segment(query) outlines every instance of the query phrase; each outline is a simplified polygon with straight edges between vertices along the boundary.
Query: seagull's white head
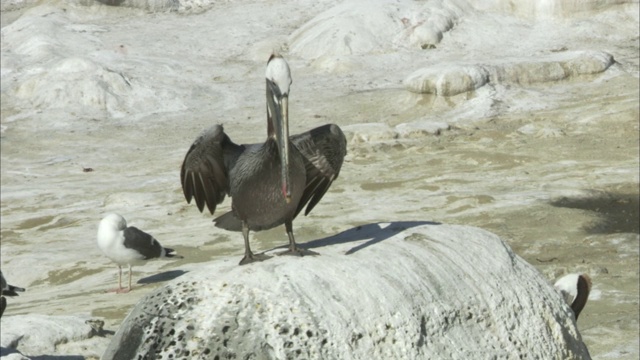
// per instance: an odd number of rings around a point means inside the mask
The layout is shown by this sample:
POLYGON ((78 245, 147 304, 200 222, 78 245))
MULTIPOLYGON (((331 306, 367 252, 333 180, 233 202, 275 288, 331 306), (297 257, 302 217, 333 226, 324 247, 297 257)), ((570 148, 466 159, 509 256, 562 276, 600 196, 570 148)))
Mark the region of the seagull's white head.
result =
POLYGON ((586 274, 580 274, 574 273, 563 276, 553 285, 561 294, 566 302, 571 307, 574 312, 576 320, 577 320, 580 313, 586 304, 592 285, 590 277, 586 274))
POLYGON ((100 227, 99 231, 103 229, 106 230, 108 229, 114 231, 120 231, 124 230, 127 226, 126 220, 120 215, 115 213, 110 213, 103 218, 100 223, 100 227))

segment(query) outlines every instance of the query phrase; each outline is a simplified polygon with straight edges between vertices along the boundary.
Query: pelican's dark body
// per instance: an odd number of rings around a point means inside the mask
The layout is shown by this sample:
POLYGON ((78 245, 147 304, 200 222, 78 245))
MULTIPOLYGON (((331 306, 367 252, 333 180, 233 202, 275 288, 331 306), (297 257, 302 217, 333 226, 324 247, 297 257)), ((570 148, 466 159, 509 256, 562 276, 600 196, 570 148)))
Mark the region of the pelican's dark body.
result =
POLYGON ((298 135, 288 136, 288 95, 291 82, 288 65, 280 56, 271 56, 267 68, 267 140, 261 144, 237 145, 225 134, 222 125, 216 125, 204 131, 195 141, 187 153, 181 168, 181 179, 183 191, 187 201, 195 200, 199 210, 203 212, 205 203, 212 215, 227 194, 232 197, 232 211, 215 219, 216 226, 224 229, 243 232, 245 243, 245 257, 240 264, 263 259, 251 252, 248 239, 249 231, 261 231, 284 224, 290 241, 289 253, 303 254, 305 250, 297 249, 292 229, 292 221, 306 205, 305 215, 309 213, 320 200, 338 175, 346 153, 346 137, 337 125, 327 124, 298 135))
POLYGON ((256 144, 245 146, 245 151, 239 156, 235 165, 230 171, 230 195, 232 199, 232 208, 235 215, 238 219, 246 221, 250 230, 255 231, 267 230, 283 224, 287 220, 293 220, 305 187, 306 177, 305 167, 302 156, 294 146, 290 146, 291 201, 287 203, 283 196, 280 176, 281 172, 281 166, 276 141, 269 139, 263 144, 256 144))

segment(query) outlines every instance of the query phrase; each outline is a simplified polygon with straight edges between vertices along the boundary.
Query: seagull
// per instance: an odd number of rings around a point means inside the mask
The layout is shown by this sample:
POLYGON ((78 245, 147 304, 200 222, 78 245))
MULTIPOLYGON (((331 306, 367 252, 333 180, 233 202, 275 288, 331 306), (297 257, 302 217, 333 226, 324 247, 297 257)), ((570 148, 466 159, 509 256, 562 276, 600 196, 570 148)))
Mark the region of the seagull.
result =
POLYGON ((581 274, 573 273, 564 276, 556 281, 554 286, 561 294, 566 302, 570 306, 574 313, 577 321, 579 315, 586 304, 588 299, 592 284, 590 277, 586 274, 581 274))
POLYGON ((0 269, 1 286, 0 307, 0 318, 4 312, 6 308, 7 304, 5 296, 18 296, 18 292, 23 292, 26 290, 17 286, 9 285, 3 275, 0 269))
POLYGON ((232 200, 232 211, 213 219, 217 227, 232 231, 241 231, 244 239, 245 253, 240 265, 270 258, 263 254, 252 254, 249 243, 249 232, 265 230, 284 224, 289 240, 289 249, 281 254, 302 255, 318 255, 296 245, 292 227, 293 221, 306 205, 305 216, 315 207, 338 176, 346 153, 346 137, 336 124, 327 124, 297 135, 289 136, 288 115, 288 100, 292 81, 289 66, 283 57, 273 53, 267 62, 266 77, 267 124, 267 138, 264 143, 238 145, 232 142, 221 125, 215 125, 203 132, 193 143, 185 156, 181 169, 181 183, 184 195, 188 203, 195 199, 198 210, 203 213, 205 203, 211 215, 228 194, 232 200))
POLYGON ((132 266, 144 264, 148 260, 156 258, 183 258, 181 256, 174 254, 174 250, 169 248, 164 248, 154 237, 143 231, 135 227, 128 227, 125 219, 119 214, 112 213, 105 216, 101 221, 98 229, 97 238, 97 242, 99 247, 105 255, 118 265, 119 271, 118 288, 111 290, 117 293, 126 293, 132 290, 131 280, 132 274, 132 266), (128 288, 123 288, 121 283, 122 271, 122 265, 129 265, 129 279, 128 288))

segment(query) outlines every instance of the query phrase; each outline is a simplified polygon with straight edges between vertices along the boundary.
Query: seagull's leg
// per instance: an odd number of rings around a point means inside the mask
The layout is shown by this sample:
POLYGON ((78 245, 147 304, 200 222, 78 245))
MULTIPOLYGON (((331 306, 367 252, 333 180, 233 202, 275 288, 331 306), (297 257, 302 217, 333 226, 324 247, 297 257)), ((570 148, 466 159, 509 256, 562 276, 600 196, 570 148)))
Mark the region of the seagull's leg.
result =
POLYGON ((285 225, 286 230, 289 240, 289 250, 280 253, 277 255, 296 255, 300 256, 309 255, 319 255, 318 253, 298 247, 296 244, 292 228, 292 220, 286 220, 285 225))
POLYGON ((120 291, 122 288, 121 281, 122 273, 122 269, 121 265, 118 265, 119 269, 119 279, 117 291, 120 291))
POLYGON ((129 277, 128 281, 129 279, 128 286, 128 291, 131 291, 132 287, 132 267, 133 266, 129 265, 129 277))
POLYGON ((249 229, 248 224, 244 221, 242 221, 242 233, 244 238, 245 250, 245 254, 243 258, 238 265, 243 265, 248 264, 252 262, 258 261, 262 261, 271 257, 264 254, 253 254, 250 248, 249 237, 249 229))
MULTIPOLYGON (((119 284, 119 289, 115 291, 117 292, 115 293, 129 293, 127 292, 131 291, 131 281, 132 273, 131 275, 132 269, 132 267, 129 263, 129 269, 128 278, 129 276, 128 288, 122 288, 121 284, 119 284)), ((121 268, 120 270, 120 279, 121 277, 121 268)))
POLYGON ((119 293, 123 291, 124 290, 122 287, 121 283, 122 273, 122 269, 121 265, 118 265, 119 270, 118 283, 118 287, 114 289, 109 290, 105 290, 105 292, 114 292, 119 293))

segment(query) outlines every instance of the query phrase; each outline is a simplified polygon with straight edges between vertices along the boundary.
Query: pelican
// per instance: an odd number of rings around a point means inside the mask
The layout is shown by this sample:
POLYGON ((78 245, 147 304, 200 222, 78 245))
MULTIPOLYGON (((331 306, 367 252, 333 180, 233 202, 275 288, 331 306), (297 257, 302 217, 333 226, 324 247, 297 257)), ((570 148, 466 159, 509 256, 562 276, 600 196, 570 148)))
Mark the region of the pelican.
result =
POLYGON ((341 129, 336 124, 327 124, 297 135, 289 136, 288 113, 288 100, 292 81, 288 64, 283 57, 273 53, 267 62, 266 77, 267 124, 267 138, 264 143, 237 145, 225 134, 222 125, 215 125, 203 132, 190 147, 184 159, 181 169, 181 182, 184 195, 189 204, 193 198, 199 211, 203 213, 205 203, 211 215, 228 194, 232 200, 232 211, 213 219, 217 227, 232 231, 241 231, 244 239, 245 253, 240 265, 267 259, 266 255, 252 253, 249 242, 249 232, 265 230, 284 224, 289 240, 288 250, 280 254, 307 255, 316 255, 316 253, 297 247, 291 223, 306 205, 305 216, 309 213, 321 199, 339 174, 346 152, 346 139, 341 129))

